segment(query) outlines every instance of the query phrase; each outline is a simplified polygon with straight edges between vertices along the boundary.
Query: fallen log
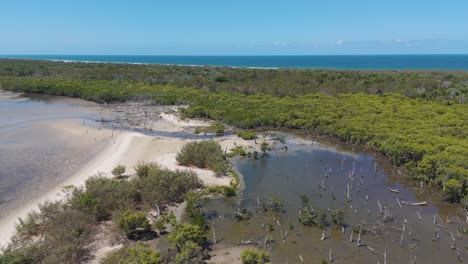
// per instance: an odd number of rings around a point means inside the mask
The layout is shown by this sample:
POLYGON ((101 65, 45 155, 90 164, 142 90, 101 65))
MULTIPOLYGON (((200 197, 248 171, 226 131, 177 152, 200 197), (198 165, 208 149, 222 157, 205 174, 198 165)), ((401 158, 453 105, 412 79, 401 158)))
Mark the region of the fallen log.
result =
POLYGON ((425 206, 427 205, 427 201, 419 202, 407 202, 403 201, 400 203, 410 206, 425 206))

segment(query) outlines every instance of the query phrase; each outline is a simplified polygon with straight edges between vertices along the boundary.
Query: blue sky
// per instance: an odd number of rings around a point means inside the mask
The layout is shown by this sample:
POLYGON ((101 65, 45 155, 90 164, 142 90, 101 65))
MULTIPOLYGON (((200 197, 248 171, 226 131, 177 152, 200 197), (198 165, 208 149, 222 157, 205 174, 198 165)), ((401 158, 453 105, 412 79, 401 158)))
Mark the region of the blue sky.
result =
POLYGON ((68 0, 0 0, 0 54, 98 54, 213 55, 258 55, 330 54, 468 54, 468 0, 384 0, 319 0, 290 1, 238 0, 233 1, 223 0, 168 0, 164 1, 136 0, 131 1, 89 0, 72 1, 68 0))

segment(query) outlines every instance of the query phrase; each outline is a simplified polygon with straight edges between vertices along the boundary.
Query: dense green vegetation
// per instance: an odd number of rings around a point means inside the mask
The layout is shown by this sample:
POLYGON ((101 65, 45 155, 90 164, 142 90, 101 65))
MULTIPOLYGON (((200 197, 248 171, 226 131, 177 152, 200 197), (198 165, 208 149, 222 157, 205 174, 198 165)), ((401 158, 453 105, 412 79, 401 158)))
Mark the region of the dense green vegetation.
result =
MULTIPOLYGON (((468 74, 463 72, 373 72, 284 70, 280 71, 220 68, 161 66, 149 66, 113 65, 15 61, 8 61, 3 64, 13 67, 9 74, 4 71, 4 75, 13 75, 18 70, 9 64, 25 69, 32 67, 31 72, 23 75, 37 77, 0 77, 0 87, 6 90, 71 96, 99 102, 124 101, 137 98, 150 99, 159 104, 190 104, 189 108, 182 108, 183 116, 190 118, 196 117, 213 119, 244 129, 267 128, 285 128, 302 129, 309 133, 331 135, 349 143, 365 145, 386 155, 395 165, 404 165, 408 174, 416 178, 441 187, 448 201, 459 201, 468 191, 468 138, 468 108, 466 104, 458 104, 466 88, 464 83, 468 74), (255 79, 268 74, 289 76, 292 83, 302 79, 302 75, 326 74, 327 78, 337 78, 342 75, 357 80, 368 80, 370 86, 382 85, 380 92, 370 92, 355 82, 340 82, 342 89, 337 90, 330 87, 323 93, 310 93, 318 90, 297 90, 293 84, 285 83, 280 89, 278 79, 264 77, 267 89, 263 90, 252 84, 247 87, 253 87, 251 91, 226 88, 230 81, 223 81, 213 89, 186 88, 181 86, 195 85, 188 83, 165 82, 172 85, 150 85, 141 77, 161 74, 167 78, 178 74, 186 70, 187 79, 191 81, 195 72, 225 71, 247 76, 256 75, 255 79), (111 71, 115 74, 130 71, 137 76, 133 81, 126 78, 112 78, 111 71), (457 87, 458 100, 446 94, 451 88, 440 88, 449 84, 443 82, 448 82, 457 87), (423 100, 415 91, 422 87, 426 90, 423 100), (37 74, 38 71, 50 71, 49 75, 37 74), (77 68, 76 73, 70 69, 77 68), (332 96, 324 93, 336 94, 332 96)), ((227 80, 233 79, 227 73, 223 73, 227 80)))
POLYGON ((207 141, 192 142, 185 144, 181 150, 177 154, 176 159, 179 164, 189 166, 187 165, 192 165, 201 168, 208 168, 214 171, 219 174, 225 174, 227 169, 227 164, 224 158, 224 154, 222 149, 219 143, 213 140, 205 140, 207 141))
MULTIPOLYGON (((145 211, 157 205, 161 208, 168 204, 182 201, 186 193, 201 186, 199 179, 193 173, 184 171, 172 171, 161 169, 153 164, 141 165, 149 167, 146 174, 131 181, 94 177, 87 180, 84 188, 67 187, 64 191, 67 197, 60 201, 43 203, 37 211, 31 212, 26 218, 20 220, 14 240, 0 257, 0 263, 77 263, 86 260, 89 255, 89 244, 101 222, 111 220, 122 235, 128 235, 137 231, 141 233, 150 232, 152 228, 145 211)), ((126 256, 127 262, 121 263, 134 263, 131 259, 149 259, 151 263, 158 263, 159 253, 138 247, 130 250, 126 256)))
POLYGON ((466 103, 468 92, 468 73, 461 71, 457 72, 439 71, 362 71, 291 69, 257 69, 218 67, 199 67, 156 65, 142 65, 99 63, 80 63, 22 60, 0 59, 0 76, 81 79, 92 80, 121 81, 154 85, 170 85, 176 87, 189 87, 200 88, 212 92, 221 92, 226 91, 247 94, 265 93, 275 96, 293 96, 311 93, 322 93, 332 95, 344 93, 365 93, 370 94, 399 93, 409 97, 420 98, 432 100, 452 100, 456 102, 466 103))

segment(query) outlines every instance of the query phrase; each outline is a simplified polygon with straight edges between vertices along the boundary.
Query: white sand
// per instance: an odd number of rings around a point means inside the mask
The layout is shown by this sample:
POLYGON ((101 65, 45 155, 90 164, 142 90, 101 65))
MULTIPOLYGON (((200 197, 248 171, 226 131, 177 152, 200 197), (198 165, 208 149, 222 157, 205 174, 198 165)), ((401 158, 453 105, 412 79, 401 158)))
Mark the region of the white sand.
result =
POLYGON ((160 115, 162 119, 176 126, 181 127, 198 127, 209 126, 210 124, 211 123, 207 122, 199 120, 190 119, 184 120, 182 120, 174 114, 162 113, 160 115))
MULTIPOLYGON (((66 180, 62 183, 51 189, 39 198, 16 209, 6 215, 0 216, 0 248, 6 245, 11 237, 14 233, 14 227, 18 217, 24 218, 31 211, 38 208, 38 204, 50 200, 56 200, 61 198, 63 186, 69 185, 80 186, 84 184, 88 177, 100 174, 107 177, 111 177, 111 170, 118 164, 127 166, 127 174, 134 174, 133 166, 139 161, 154 161, 169 169, 187 169, 194 170, 206 186, 215 185, 228 185, 231 179, 230 177, 217 177, 212 171, 194 168, 188 168, 178 165, 175 160, 176 154, 188 140, 182 139, 159 137, 154 137, 132 132, 114 132, 109 144, 96 157, 66 180)), ((236 145, 248 146, 253 145, 253 141, 245 141, 234 136, 216 138, 224 148, 229 149, 236 145)), ((201 122, 187 122, 181 121, 174 117, 167 115, 163 119, 169 119, 171 123, 171 127, 185 128, 187 125, 192 126, 199 126, 204 124, 201 122)), ((89 128, 87 132, 92 137, 94 133, 102 133, 102 130, 97 130, 89 128)), ((75 129, 70 128, 68 133, 76 133, 75 129)))

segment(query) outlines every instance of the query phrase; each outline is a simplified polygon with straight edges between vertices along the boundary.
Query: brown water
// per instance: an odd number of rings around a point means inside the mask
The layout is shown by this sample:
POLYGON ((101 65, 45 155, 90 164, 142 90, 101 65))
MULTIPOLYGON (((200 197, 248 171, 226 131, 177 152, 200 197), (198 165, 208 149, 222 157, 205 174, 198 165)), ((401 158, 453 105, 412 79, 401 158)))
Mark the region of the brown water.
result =
POLYGON ((209 218, 215 216, 215 228, 220 244, 225 246, 236 245, 243 240, 264 241, 269 223, 276 228, 270 234, 275 242, 270 247, 273 263, 302 263, 299 256, 303 257, 304 263, 320 263, 322 259, 329 261, 329 251, 332 250, 333 263, 384 263, 384 256, 371 251, 368 247, 376 250, 383 254, 387 246, 387 263, 410 263, 410 254, 417 257, 415 263, 457 263, 457 252, 451 249, 452 242, 450 231, 455 235, 456 244, 466 262, 468 258, 466 252, 467 238, 466 234, 457 239, 457 227, 464 226, 464 213, 459 206, 444 203, 436 191, 407 181, 400 168, 393 167, 386 158, 366 151, 352 151, 349 147, 338 145, 339 149, 318 144, 299 144, 291 141, 288 143, 289 150, 276 150, 258 160, 240 159, 235 162, 236 168, 243 176, 245 188, 242 193, 244 198, 241 206, 253 214, 249 221, 239 221, 232 219, 238 207, 238 197, 231 199, 216 199, 207 211, 209 218), (321 241, 322 229, 318 227, 304 227, 299 222, 300 194, 305 194, 318 207, 324 210, 331 209, 342 209, 345 213, 345 233, 333 226, 327 228, 327 239, 321 241), (257 208, 257 196, 262 204, 267 202, 274 194, 284 202, 284 213, 263 212, 257 208), (357 232, 354 236, 353 244, 349 242, 351 227, 360 224, 370 231, 362 236, 361 242, 367 246, 357 246, 357 232), (377 201, 393 213, 393 220, 383 224, 378 224, 382 217, 377 201), (412 202, 427 201, 429 206, 398 206, 397 197, 402 201, 412 202), (272 216, 278 217, 284 234, 287 230, 288 234, 283 245, 279 229, 272 216), (433 241, 435 227, 440 229, 440 239, 433 241), (350 184, 350 202, 346 201, 345 190, 350 184), (402 229, 406 219, 404 237, 401 241, 402 229), (389 188, 398 189, 401 193, 391 193, 389 188), (416 210, 420 210, 422 221, 418 219, 416 210), (435 214, 439 215, 442 221, 437 216, 437 224, 433 223, 435 214), (452 223, 446 224, 447 216, 452 219, 452 223), (336 199, 332 199, 331 188, 333 188, 336 199), (323 180, 326 190, 319 188, 323 180), (354 165, 355 174, 350 178, 354 165))

